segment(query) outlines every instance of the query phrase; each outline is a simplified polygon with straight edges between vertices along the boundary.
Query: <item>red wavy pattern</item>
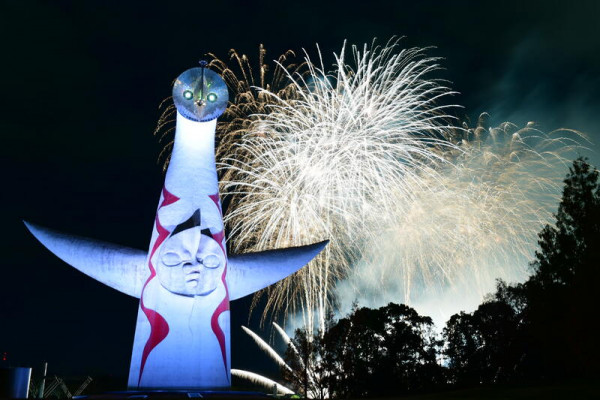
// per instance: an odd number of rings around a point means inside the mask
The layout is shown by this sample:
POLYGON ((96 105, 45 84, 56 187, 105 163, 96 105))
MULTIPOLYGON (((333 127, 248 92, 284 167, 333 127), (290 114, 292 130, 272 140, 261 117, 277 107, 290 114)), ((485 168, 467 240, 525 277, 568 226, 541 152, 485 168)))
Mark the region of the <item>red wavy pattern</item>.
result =
MULTIPOLYGON (((228 371, 226 347, 226 339, 223 331, 218 322, 219 316, 224 312, 229 310, 229 295, 226 281, 227 265, 227 261, 224 270, 221 279, 226 291, 225 297, 218 306, 211 317, 211 327, 219 343, 222 355, 225 370, 228 371)), ((225 235, 223 230, 216 233, 212 233, 213 239, 218 243, 227 259, 226 250, 224 246, 224 239, 225 235)), ((222 217, 222 210, 218 194, 208 195, 218 208, 222 217)), ((227 374, 227 378, 229 379, 229 374, 227 374)))
POLYGON ((143 350, 138 382, 139 387, 147 358, 150 353, 168 334, 169 330, 169 326, 164 317, 154 310, 145 307, 144 302, 144 292, 147 285, 156 275, 156 271, 151 261, 154 254, 158 248, 171 233, 161 225, 158 215, 158 211, 163 207, 177 202, 179 198, 169 192, 163 186, 163 199, 158 208, 155 220, 155 225, 158 232, 158 236, 151 250, 148 264, 150 271, 150 275, 143 287, 142 292, 140 305, 150 324, 151 332, 143 350))

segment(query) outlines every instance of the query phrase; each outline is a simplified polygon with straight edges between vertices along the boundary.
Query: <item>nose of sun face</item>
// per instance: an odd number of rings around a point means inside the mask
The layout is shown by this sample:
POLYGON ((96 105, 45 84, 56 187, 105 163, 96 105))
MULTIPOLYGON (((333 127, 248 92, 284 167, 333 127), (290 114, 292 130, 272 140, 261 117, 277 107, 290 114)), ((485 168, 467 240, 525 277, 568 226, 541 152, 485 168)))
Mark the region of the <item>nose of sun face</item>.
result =
POLYGON ((173 99, 178 112, 183 116, 188 119, 199 122, 206 122, 217 118, 225 111, 228 101, 228 92, 227 87, 220 75, 204 66, 192 68, 182 73, 177 79, 173 87, 173 99))

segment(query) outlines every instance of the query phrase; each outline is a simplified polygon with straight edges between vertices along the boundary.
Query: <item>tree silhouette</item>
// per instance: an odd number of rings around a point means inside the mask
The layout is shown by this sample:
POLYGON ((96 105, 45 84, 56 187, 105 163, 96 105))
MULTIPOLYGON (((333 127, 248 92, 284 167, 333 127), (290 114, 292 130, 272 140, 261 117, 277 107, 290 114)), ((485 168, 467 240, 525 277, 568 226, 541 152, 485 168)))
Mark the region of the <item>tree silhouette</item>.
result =
MULTIPOLYGON (((443 331, 446 346, 444 353, 448 360, 448 373, 451 383, 460 386, 501 383, 512 380, 523 352, 519 329, 519 317, 513 306, 504 298, 492 298, 481 304, 475 312, 469 314, 462 312, 451 317, 443 331)), ((506 288, 504 282, 498 282, 498 288, 506 288)))
POLYGON ((296 372, 287 374, 294 382, 295 387, 304 391, 309 390, 316 398, 326 394, 331 398, 368 397, 394 393, 401 393, 433 387, 443 382, 442 367, 436 363, 438 343, 436 339, 431 318, 421 316, 413 309, 407 306, 392 303, 378 309, 361 308, 355 307, 347 317, 329 325, 325 332, 312 338, 312 343, 307 343, 305 331, 297 331, 293 341, 294 349, 290 346, 286 355, 288 362, 296 372), (309 372, 303 369, 310 362, 309 372))
POLYGON ((578 158, 573 164, 566 179, 561 201, 556 216, 556 226, 546 225, 539 235, 540 251, 536 252, 536 260, 531 264, 534 270, 534 274, 531 279, 543 288, 566 287, 586 287, 590 278, 597 278, 600 265, 599 241, 600 237, 600 194, 598 182, 598 171, 590 166, 584 158, 578 158))
POLYGON ((599 300, 596 291, 600 268, 600 186, 598 182, 598 171, 590 166, 583 157, 575 160, 567 176, 556 218, 556 226, 546 225, 539 235, 540 250, 536 254, 536 260, 530 264, 534 273, 522 287, 527 298, 527 305, 524 318, 529 323, 532 355, 537 362, 537 366, 547 377, 566 376, 580 376, 597 372, 598 356, 597 334, 591 326, 598 313, 599 300))
POLYGON ((465 385, 590 376, 596 376, 599 371, 597 333, 592 327, 600 305, 596 291, 600 268, 600 186, 598 182, 598 171, 590 166, 584 158, 575 160, 567 175, 554 226, 546 225, 539 234, 539 248, 531 265, 532 274, 526 282, 510 286, 499 280, 495 293, 472 314, 462 312, 451 317, 444 330, 445 351, 448 362, 450 380, 457 385, 465 385))

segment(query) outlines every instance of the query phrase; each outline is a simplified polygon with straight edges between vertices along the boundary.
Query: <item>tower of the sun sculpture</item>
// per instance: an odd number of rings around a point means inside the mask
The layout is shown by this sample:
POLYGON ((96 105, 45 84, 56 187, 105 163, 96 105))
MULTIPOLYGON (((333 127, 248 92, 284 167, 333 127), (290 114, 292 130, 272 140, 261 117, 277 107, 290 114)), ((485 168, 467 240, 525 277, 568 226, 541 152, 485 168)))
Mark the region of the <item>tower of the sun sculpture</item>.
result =
POLYGON ((229 302, 255 292, 290 275, 306 264, 324 248, 326 242, 300 247, 227 256, 214 153, 216 119, 225 111, 228 100, 228 89, 220 76, 201 63, 200 67, 189 69, 179 76, 173 87, 173 97, 177 110, 175 141, 159 202, 148 252, 141 251, 85 238, 64 234, 26 222, 27 227, 39 241, 60 258, 79 270, 103 283, 140 300, 128 385, 130 389, 189 389, 226 388, 230 386, 230 323, 229 302))

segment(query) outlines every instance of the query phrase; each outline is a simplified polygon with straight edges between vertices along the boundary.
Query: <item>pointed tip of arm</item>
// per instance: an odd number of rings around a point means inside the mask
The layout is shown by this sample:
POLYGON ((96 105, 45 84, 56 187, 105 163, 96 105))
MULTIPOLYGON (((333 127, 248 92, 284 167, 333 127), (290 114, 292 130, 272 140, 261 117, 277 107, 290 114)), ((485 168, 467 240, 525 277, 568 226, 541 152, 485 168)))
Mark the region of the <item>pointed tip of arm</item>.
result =
POLYGON ((229 256, 227 280, 229 289, 230 299, 234 300, 253 293, 281 280, 294 273, 304 266, 320 253, 330 241, 326 240, 311 245, 264 251, 260 252, 235 255, 229 256))
POLYGON ((143 281, 148 273, 145 267, 146 259, 146 252, 97 240, 63 233, 23 220, 23 222, 27 228, 37 240, 58 257, 81 272, 117 290, 134 297, 140 297, 143 281))

